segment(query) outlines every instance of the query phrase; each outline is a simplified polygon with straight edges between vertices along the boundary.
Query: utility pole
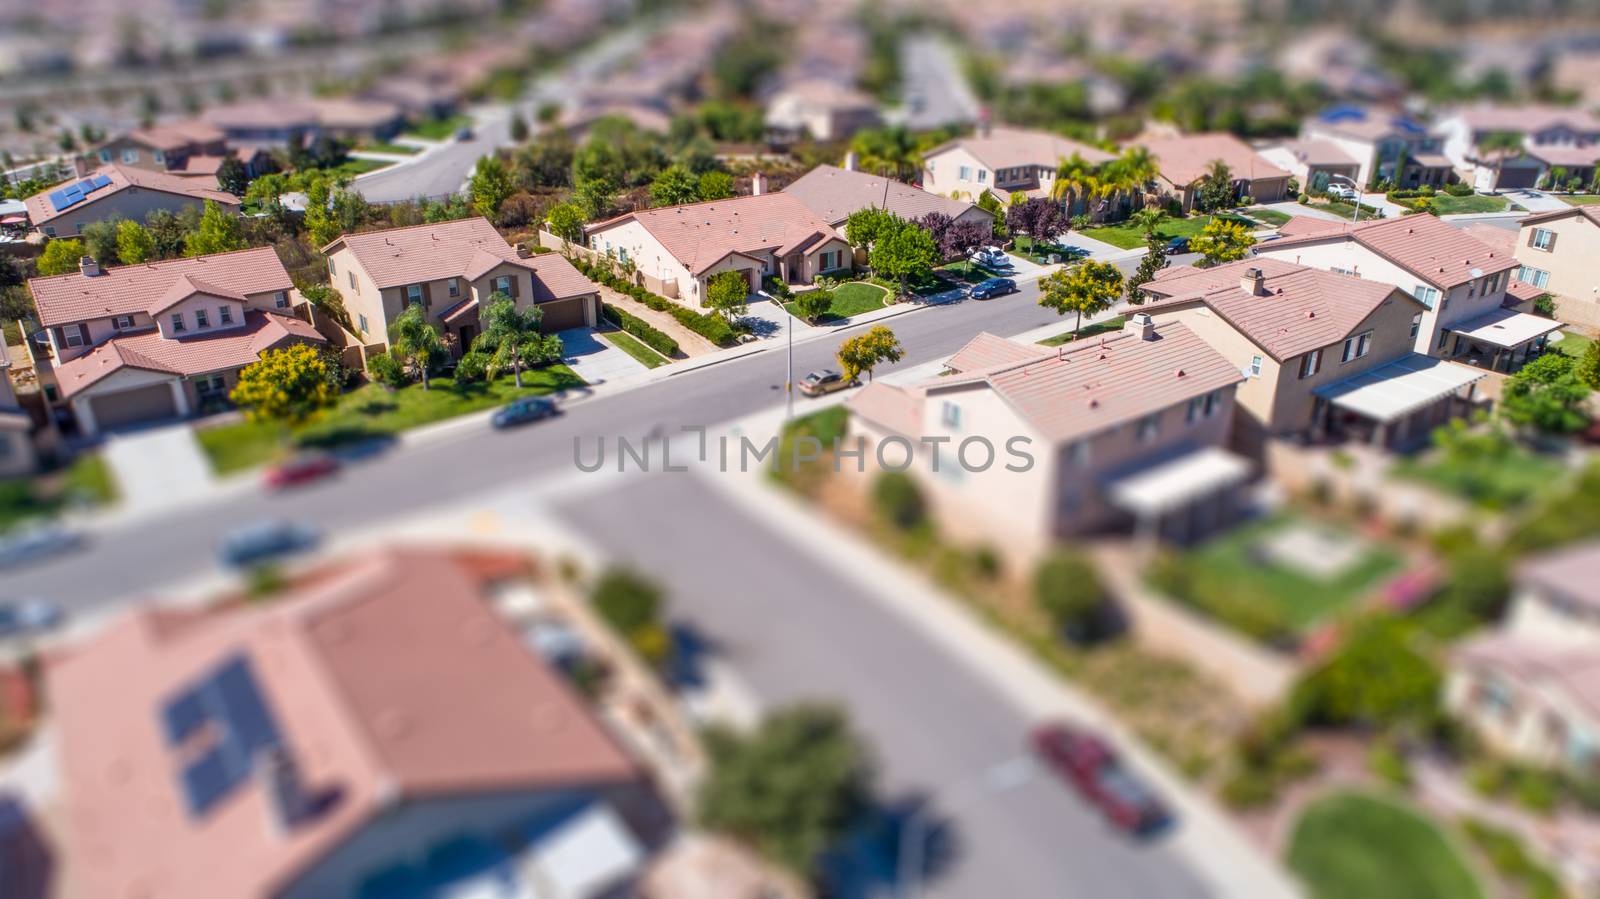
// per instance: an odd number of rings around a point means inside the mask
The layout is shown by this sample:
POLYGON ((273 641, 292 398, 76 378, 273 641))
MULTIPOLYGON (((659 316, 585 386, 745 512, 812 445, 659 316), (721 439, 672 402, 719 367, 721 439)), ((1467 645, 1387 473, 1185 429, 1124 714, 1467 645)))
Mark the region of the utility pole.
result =
POLYGON ((794 379, 793 352, 793 329, 794 315, 791 313, 785 324, 787 339, 787 369, 785 387, 786 411, 786 421, 793 419, 793 383, 794 379))

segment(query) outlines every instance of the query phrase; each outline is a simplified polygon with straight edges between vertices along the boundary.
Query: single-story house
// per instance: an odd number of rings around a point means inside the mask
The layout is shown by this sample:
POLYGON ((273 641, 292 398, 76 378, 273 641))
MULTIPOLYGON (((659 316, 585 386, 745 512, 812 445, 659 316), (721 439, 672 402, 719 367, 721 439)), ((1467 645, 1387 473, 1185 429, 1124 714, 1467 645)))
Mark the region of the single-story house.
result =
POLYGON ((940 213, 957 222, 974 222, 992 228, 994 215, 974 204, 927 191, 883 176, 826 165, 820 165, 782 189, 784 193, 798 199, 821 219, 829 222, 840 237, 844 237, 846 220, 853 213, 868 207, 885 209, 904 220, 917 220, 931 213, 940 213))
POLYGON ((833 78, 817 77, 794 81, 775 92, 767 102, 765 116, 766 127, 778 136, 787 139, 809 138, 821 141, 846 140, 858 130, 877 126, 881 122, 878 102, 872 97, 833 78))
POLYGON ((83 177, 60 183, 26 199, 29 220, 35 229, 50 237, 70 237, 78 235, 87 224, 119 218, 142 222, 152 211, 165 210, 176 213, 188 208, 201 208, 207 200, 216 203, 226 211, 238 212, 241 199, 217 188, 216 179, 193 178, 113 163, 101 166, 83 177))
POLYGON ((1287 200, 1290 172, 1278 166, 1231 134, 1211 133, 1138 139, 1136 143, 1142 144, 1154 158, 1158 169, 1157 184, 1161 191, 1176 197, 1185 213, 1193 208, 1200 184, 1215 162, 1220 161, 1228 166, 1233 180, 1235 197, 1250 197, 1260 204, 1287 200))
POLYGON ((1270 163, 1289 172, 1297 179, 1302 191, 1324 191, 1332 184, 1342 184, 1364 187, 1366 182, 1361 179, 1362 163, 1333 141, 1322 139, 1301 139, 1261 149, 1259 154, 1270 163))

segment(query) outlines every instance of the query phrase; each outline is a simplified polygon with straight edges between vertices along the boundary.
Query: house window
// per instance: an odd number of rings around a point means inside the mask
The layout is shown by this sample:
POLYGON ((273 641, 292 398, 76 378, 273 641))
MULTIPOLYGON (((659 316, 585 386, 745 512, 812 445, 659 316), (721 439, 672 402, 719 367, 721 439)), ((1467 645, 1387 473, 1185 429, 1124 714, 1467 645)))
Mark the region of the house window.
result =
POLYGON ((276 308, 283 309, 289 307, 289 300, 286 291, 277 291, 274 295, 275 304, 276 308))
POLYGON ((1342 358, 1342 362, 1345 363, 1364 356, 1369 352, 1372 332, 1368 331, 1349 337, 1344 341, 1342 358))
POLYGON ((1080 439, 1069 445, 1067 455, 1069 463, 1079 469, 1086 468, 1090 461, 1090 447, 1087 439, 1080 439))
POLYGON ((159 150, 154 150, 152 154, 154 162, 165 164, 165 156, 163 151, 159 150))
POLYGON ((203 309, 197 309, 195 312, 196 327, 202 329, 209 326, 209 321, 207 312, 203 309))
POLYGON ((1409 334, 1410 338, 1415 339, 1419 333, 1422 319, 1422 313, 1415 313, 1412 319, 1409 334))
POLYGON ((1299 377, 1303 379, 1311 377, 1317 374, 1320 369, 1321 353, 1321 348, 1309 352, 1302 357, 1299 373, 1299 377))
POLYGON ((1477 294, 1477 288, 1478 284, 1477 280, 1472 280, 1468 282, 1468 298, 1475 297, 1477 294))
POLYGON ((1555 233, 1549 229, 1541 228, 1535 228, 1530 237, 1529 246, 1534 249, 1546 252, 1552 252, 1556 237, 1555 233))
POLYGON ((112 152, 108 149, 101 149, 98 154, 99 158, 102 163, 110 163, 112 160, 112 152))
POLYGON ((406 299, 408 305, 423 305, 423 293, 421 284, 413 284, 406 287, 406 299))
POLYGON ((113 327, 117 330, 124 330, 133 328, 134 318, 130 315, 120 315, 113 318, 113 327))
POLYGON ((56 230, 54 226, 46 226, 42 229, 46 235, 54 238, 57 234, 56 230))
POLYGON ((959 405, 955 403, 947 401, 943 403, 941 419, 943 425, 951 429, 959 429, 961 424, 961 409, 959 405))
POLYGON ((447 293, 449 297, 458 297, 460 293, 459 284, 459 279, 455 278, 449 278, 446 283, 447 289, 447 293))
POLYGON ((1543 290, 1548 284, 1549 278, 1549 272, 1524 265, 1518 269, 1517 280, 1543 290))
POLYGON ((367 317, 363 314, 358 314, 358 323, 359 331, 364 335, 368 333, 369 329, 367 317))
POLYGON ((1138 422, 1135 436, 1139 442, 1148 442, 1155 439, 1159 435, 1161 414, 1157 412, 1142 417, 1138 422))
POLYGON ((1204 416, 1208 418, 1213 415, 1220 404, 1221 390, 1213 390, 1204 397, 1203 412, 1204 416))
POLYGON ((232 324, 232 315, 231 308, 227 306, 221 306, 217 308, 219 324, 225 325, 232 324))
POLYGON ((1415 288, 1413 292, 1414 297, 1423 303, 1427 308, 1432 309, 1438 301, 1440 297, 1440 290, 1423 284, 1418 284, 1415 288))
POLYGON ((328 268, 330 276, 336 275, 336 269, 334 260, 331 256, 328 260, 328 268))
POLYGON ((351 291, 352 290, 356 290, 357 286, 356 277, 353 271, 346 274, 351 291))
POLYGON ((1259 355, 1254 355, 1251 360, 1249 372, 1249 377, 1260 377, 1262 372, 1263 358, 1259 355))
POLYGON ((972 168, 968 166, 960 166, 958 170, 958 176, 960 181, 970 181, 972 178, 972 168))
POLYGON ((1444 349, 1450 336, 1450 330, 1441 330, 1436 348, 1441 350, 1444 349))
POLYGON ((511 280, 510 276, 497 276, 493 282, 493 291, 504 294, 507 296, 511 296, 511 280))
POLYGON ((176 333, 186 331, 186 326, 183 313, 172 313, 171 319, 172 330, 176 333))
POLYGON ((1347 269, 1336 266, 1332 266, 1330 269, 1333 273, 1343 275, 1354 277, 1361 277, 1355 269, 1347 269))
POLYGON ((84 345, 84 337, 82 329, 77 325, 72 325, 71 327, 64 329, 64 334, 67 347, 79 347, 84 345))
POLYGON ((1199 419, 1203 410, 1205 399, 1204 397, 1194 397, 1188 400, 1186 408, 1185 419, 1186 423, 1192 424, 1199 419))
POLYGON ((137 149, 129 148, 125 148, 121 154, 122 162, 126 164, 132 164, 139 162, 139 153, 137 149))

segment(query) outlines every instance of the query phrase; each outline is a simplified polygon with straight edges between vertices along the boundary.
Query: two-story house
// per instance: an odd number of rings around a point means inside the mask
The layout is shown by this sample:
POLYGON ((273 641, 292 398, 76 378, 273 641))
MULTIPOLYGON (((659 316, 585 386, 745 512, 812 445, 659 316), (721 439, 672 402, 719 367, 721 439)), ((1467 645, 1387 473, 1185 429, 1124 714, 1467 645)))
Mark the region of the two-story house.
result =
POLYGON ((542 312, 541 329, 548 333, 570 328, 596 326, 600 313, 598 288, 556 253, 524 258, 482 217, 447 222, 342 235, 324 248, 332 286, 340 291, 352 324, 367 347, 388 347, 388 326, 409 306, 421 306, 426 319, 454 342, 458 352, 465 352, 479 332, 479 313, 496 293, 514 300, 520 309, 536 305, 542 312))
POLYGON ((1274 259, 1248 259, 1210 268, 1170 268, 1144 286, 1144 293, 1156 301, 1139 308, 1159 323, 1171 320, 1184 323, 1246 376, 1237 392, 1236 445, 1257 454, 1267 438, 1292 436, 1317 439, 1349 436, 1381 446, 1415 446, 1451 416, 1469 409, 1475 383, 1484 372, 1417 353, 1415 347, 1427 310, 1421 302, 1393 285, 1315 269, 1274 259))
POLYGON ((1457 109, 1439 124, 1448 137, 1443 151, 1480 192, 1535 188, 1546 175, 1560 167, 1566 180, 1574 178, 1586 184, 1593 178, 1600 155, 1600 117, 1583 109, 1542 105, 1499 106, 1484 104, 1457 109), (1503 139, 1509 143, 1520 142, 1520 147, 1496 145, 1503 139))
POLYGON ((988 191, 1005 203, 1015 191, 1031 197, 1049 197, 1052 193, 1059 165, 1076 156, 1091 166, 1098 166, 1115 158, 1113 154, 1092 146, 1047 132, 1001 127, 982 126, 975 135, 953 139, 926 152, 923 157, 922 188, 928 192, 975 203, 988 191))
POLYGON ((762 178, 754 182, 757 193, 721 200, 635 211, 585 227, 589 248, 629 267, 648 290, 693 306, 703 306, 709 279, 728 270, 742 273, 753 292, 760 290, 763 276, 772 276, 790 284, 810 284, 817 275, 848 273, 853 267, 852 248, 830 223, 792 194, 765 192, 762 178))
POLYGON ((850 399, 851 439, 861 438, 865 458, 886 469, 911 471, 922 485, 943 531, 990 544, 1021 559, 1042 552, 1058 539, 1095 530, 1132 525, 1142 532, 1182 540, 1197 537, 1233 515, 1236 488, 1250 475, 1250 464, 1225 450, 1231 428, 1236 386, 1244 379, 1237 368, 1180 321, 1155 322, 1136 314, 1122 331, 1049 350, 982 333, 947 361, 947 375, 904 386, 875 381, 850 399))
POLYGON ((1456 359, 1502 371, 1517 367, 1553 333, 1562 327, 1561 322, 1509 308, 1522 302, 1512 282, 1519 263, 1511 255, 1434 216, 1421 214, 1349 224, 1296 219, 1281 229, 1282 238, 1253 247, 1255 258, 1280 260, 1393 285, 1413 295, 1427 307, 1416 335, 1416 351, 1442 358, 1456 359))
POLYGON ((293 282, 272 247, 105 269, 85 256, 77 273, 29 280, 40 322, 47 334, 53 363, 39 368, 40 381, 54 402, 68 406, 80 434, 91 435, 105 429, 182 416, 224 405, 241 369, 258 360, 263 352, 297 342, 322 343, 323 339, 311 325, 293 314, 293 282))
POLYGON ((90 150, 88 154, 100 164, 116 164, 158 172, 185 171, 191 157, 222 157, 227 153, 226 136, 220 129, 200 120, 185 120, 152 125, 106 140, 90 150))
POLYGON ((1515 257, 1518 263, 1517 280, 1541 292, 1548 292, 1558 297, 1563 315, 1570 309, 1574 314, 1571 320, 1593 325, 1600 324, 1600 266, 1595 265, 1600 256, 1600 208, 1582 206, 1531 215, 1520 220, 1514 248, 1515 257))
POLYGON ((241 199, 216 188, 216 179, 192 178, 113 163, 105 165, 82 177, 60 183, 25 199, 28 218, 33 227, 49 237, 72 237, 80 234, 85 226, 96 222, 123 219, 143 222, 152 211, 165 210, 177 213, 189 208, 200 209, 210 200, 230 212, 238 212, 241 199))
MULTIPOLYGON (((1337 105, 1323 110, 1302 122, 1301 135, 1304 140, 1333 148, 1355 160, 1358 166, 1354 179, 1358 188, 1365 189, 1381 179, 1409 189, 1425 185, 1440 187, 1455 180, 1453 163, 1444 153, 1446 133, 1402 112, 1371 106, 1337 105)), ((1303 189, 1325 189, 1326 183, 1318 184, 1314 178, 1303 183, 1303 189)))
POLYGON ((821 164, 784 188, 782 192, 799 200, 821 219, 830 222, 840 238, 846 236, 846 221, 851 214, 868 207, 884 209, 905 220, 913 221, 933 213, 943 214, 955 222, 973 222, 992 229, 995 215, 971 203, 936 194, 883 176, 858 171, 849 167, 853 160, 848 159, 845 169, 821 164))

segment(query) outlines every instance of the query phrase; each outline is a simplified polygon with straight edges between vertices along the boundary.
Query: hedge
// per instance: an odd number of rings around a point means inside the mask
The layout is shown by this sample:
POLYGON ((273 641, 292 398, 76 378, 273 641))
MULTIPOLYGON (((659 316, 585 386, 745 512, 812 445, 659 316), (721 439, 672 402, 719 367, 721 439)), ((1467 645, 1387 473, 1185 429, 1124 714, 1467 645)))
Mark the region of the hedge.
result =
POLYGON ((653 310, 668 313, 689 329, 720 346, 728 346, 734 343, 737 335, 732 326, 719 316, 699 313, 651 292, 640 286, 631 284, 608 271, 581 258, 574 258, 573 263, 586 277, 632 297, 653 310))
POLYGON ((602 304, 603 314, 623 329, 663 355, 670 358, 679 355, 680 349, 675 339, 639 318, 610 304, 602 304))

